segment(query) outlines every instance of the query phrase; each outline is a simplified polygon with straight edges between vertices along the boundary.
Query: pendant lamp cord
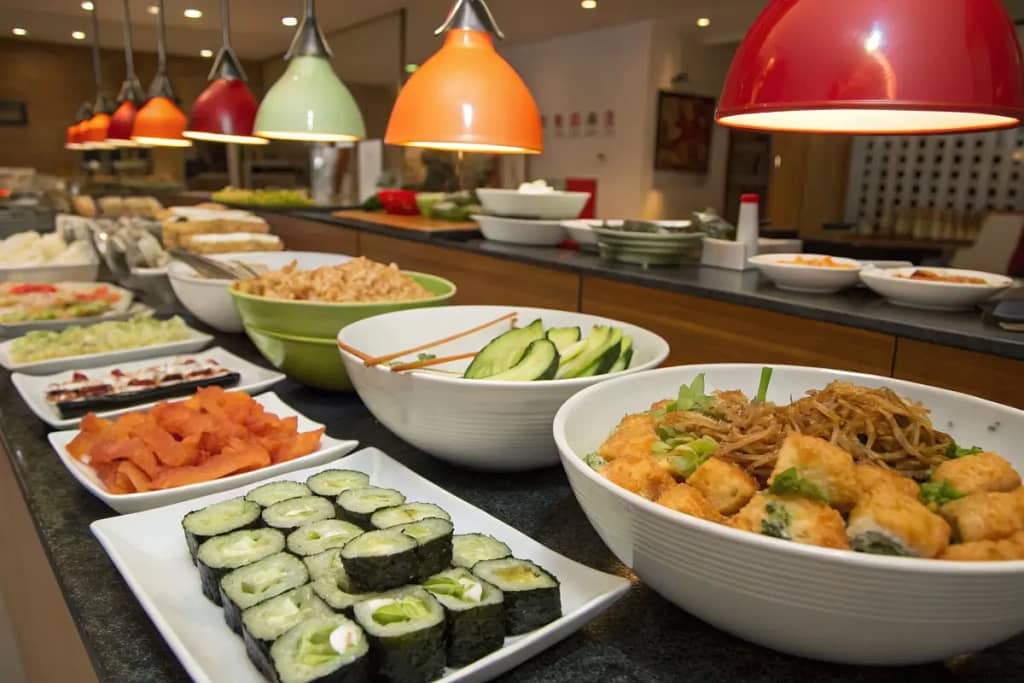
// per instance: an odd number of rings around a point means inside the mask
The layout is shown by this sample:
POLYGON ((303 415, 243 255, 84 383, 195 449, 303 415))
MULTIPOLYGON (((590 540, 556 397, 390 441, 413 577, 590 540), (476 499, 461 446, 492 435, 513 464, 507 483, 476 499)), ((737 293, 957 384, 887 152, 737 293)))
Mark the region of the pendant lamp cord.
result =
POLYGON ((166 51, 166 37, 164 4, 164 0, 158 0, 159 16, 158 49, 158 74, 166 76, 166 68, 167 64, 166 51))
POLYGON ((99 30, 98 9, 94 2, 94 9, 91 13, 93 37, 92 51, 94 75, 97 97, 101 94, 103 89, 102 72, 100 56, 99 39, 99 30))
POLYGON ((124 34, 126 73, 127 80, 132 81, 136 80, 136 75, 134 66, 131 25, 130 3, 129 0, 124 0, 123 6, 124 14, 124 34))
POLYGON ((306 18, 310 19, 314 17, 315 13, 315 0, 306 0, 306 13, 305 11, 306 18))
POLYGON ((222 43, 225 48, 230 48, 230 0, 222 0, 221 5, 222 40, 222 43))

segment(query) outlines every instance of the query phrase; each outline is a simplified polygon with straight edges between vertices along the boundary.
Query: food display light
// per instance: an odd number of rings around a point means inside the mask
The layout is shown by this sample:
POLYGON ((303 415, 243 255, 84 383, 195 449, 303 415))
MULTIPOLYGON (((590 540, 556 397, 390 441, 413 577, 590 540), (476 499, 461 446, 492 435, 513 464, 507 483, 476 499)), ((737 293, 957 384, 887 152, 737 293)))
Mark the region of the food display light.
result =
POLYGON ((166 36, 164 16, 163 0, 157 0, 159 29, 158 34, 158 71, 149 89, 147 102, 137 113, 133 126, 132 139, 142 145, 169 147, 189 147, 193 143, 183 136, 187 121, 187 117, 176 104, 177 99, 166 71, 166 36))
POLYGON ((111 119, 107 135, 108 142, 115 146, 127 147, 138 145, 132 139, 133 126, 138 110, 145 98, 141 85, 136 75, 133 57, 131 20, 129 0, 124 0, 123 4, 124 22, 124 41, 126 76, 118 96, 118 105, 111 119))
POLYGON ((92 35, 92 54, 94 77, 96 88, 96 98, 92 107, 92 115, 87 122, 79 127, 82 145, 87 149, 112 149, 113 145, 107 142, 108 131, 114 109, 114 103, 106 93, 104 88, 99 48, 99 25, 97 12, 93 11, 91 15, 93 28, 92 35))

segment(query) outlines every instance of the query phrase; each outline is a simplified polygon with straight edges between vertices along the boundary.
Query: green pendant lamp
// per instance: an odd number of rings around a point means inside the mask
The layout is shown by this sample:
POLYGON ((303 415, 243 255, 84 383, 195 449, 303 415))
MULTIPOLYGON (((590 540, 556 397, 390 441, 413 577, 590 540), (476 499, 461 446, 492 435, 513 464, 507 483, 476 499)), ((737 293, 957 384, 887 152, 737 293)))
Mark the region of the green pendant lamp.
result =
POLYGON ((259 108, 254 127, 256 135, 273 139, 318 142, 352 141, 364 138, 366 133, 363 117, 352 95, 338 77, 330 61, 331 51, 318 25, 315 14, 314 0, 306 0, 305 15, 285 58, 289 62, 285 73, 269 90, 259 108))

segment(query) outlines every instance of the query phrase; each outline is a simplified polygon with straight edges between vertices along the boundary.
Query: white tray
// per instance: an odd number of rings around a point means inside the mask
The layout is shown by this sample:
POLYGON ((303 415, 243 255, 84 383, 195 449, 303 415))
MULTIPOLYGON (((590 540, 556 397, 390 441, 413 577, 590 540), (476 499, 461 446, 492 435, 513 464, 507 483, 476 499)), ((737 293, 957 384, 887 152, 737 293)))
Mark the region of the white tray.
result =
POLYGON ((152 314, 153 309, 141 304, 133 304, 133 293, 126 289, 110 284, 104 284, 80 282, 65 282, 56 284, 90 289, 100 286, 105 286, 119 293, 120 297, 118 301, 114 303, 110 311, 102 315, 89 317, 54 320, 43 320, 9 324, 0 322, 0 336, 4 337, 19 336, 29 331, 42 329, 51 330, 58 330, 75 325, 88 325, 108 321, 129 319, 136 316, 152 314))
MULTIPOLYGON (((72 370, 49 375, 35 376, 16 373, 12 376, 12 382, 25 402, 35 415, 55 429, 68 429, 78 425, 81 418, 62 418, 57 408, 46 400, 46 393, 50 385, 71 380, 72 370)), ((195 359, 213 359, 223 367, 241 375, 238 384, 226 388, 233 391, 244 391, 253 394, 263 391, 284 379, 285 375, 253 364, 219 347, 215 347, 200 354, 192 355, 195 359)), ((95 377, 102 376, 116 369, 131 371, 183 358, 180 354, 143 360, 128 363, 118 363, 89 370, 89 375, 95 377)), ((154 405, 160 401, 148 401, 123 408, 100 412, 98 416, 106 418, 144 409, 154 405)))
POLYGON ((211 335, 191 330, 191 338, 176 342, 94 354, 71 356, 48 360, 25 363, 17 363, 11 358, 10 351, 14 338, 0 343, 0 365, 10 371, 31 374, 47 374, 70 370, 90 368, 142 359, 171 355, 185 354, 198 351, 208 345, 214 339, 211 335))
MULTIPOLYGON (((97 521, 90 526, 147 613, 190 675, 196 682, 266 683, 247 657, 243 642, 224 624, 223 612, 204 597, 181 530, 181 519, 188 512, 221 500, 243 495, 250 487, 242 487, 182 504, 138 514, 97 521)), ((377 449, 366 448, 344 459, 343 467, 367 472, 375 485, 400 489, 409 499, 439 504, 450 513, 457 533, 481 532, 505 541, 517 557, 532 560, 554 574, 560 580, 563 617, 535 631, 506 640, 503 648, 463 668, 446 670, 442 683, 486 681, 506 672, 568 636, 616 602, 631 586, 626 579, 596 571, 557 553, 409 470, 377 449)), ((315 467, 274 479, 302 481, 326 467, 315 467)))
MULTIPOLYGON (((352 440, 340 440, 324 435, 319 450, 306 456, 261 469, 237 474, 215 480, 165 490, 126 494, 111 494, 106 489, 95 470, 74 458, 67 450, 67 446, 78 434, 77 429, 50 433, 49 441, 66 468, 87 490, 119 513, 132 513, 189 500, 235 487, 247 485, 301 468, 331 462, 349 453, 359 446, 359 442, 352 440)), ((266 393, 254 398, 270 413, 283 418, 294 416, 298 418, 298 431, 303 432, 310 431, 324 426, 313 421, 286 404, 274 393, 266 393)))

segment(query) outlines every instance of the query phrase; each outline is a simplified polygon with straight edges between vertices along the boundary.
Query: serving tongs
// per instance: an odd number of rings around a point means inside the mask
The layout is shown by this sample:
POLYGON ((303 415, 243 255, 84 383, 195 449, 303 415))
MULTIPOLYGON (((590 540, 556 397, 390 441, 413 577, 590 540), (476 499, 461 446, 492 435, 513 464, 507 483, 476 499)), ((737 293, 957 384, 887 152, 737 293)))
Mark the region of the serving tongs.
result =
POLYGON ((255 277, 259 275, 257 271, 245 264, 234 261, 220 261, 213 259, 178 248, 168 250, 171 256, 187 264, 204 277, 235 280, 255 277))

